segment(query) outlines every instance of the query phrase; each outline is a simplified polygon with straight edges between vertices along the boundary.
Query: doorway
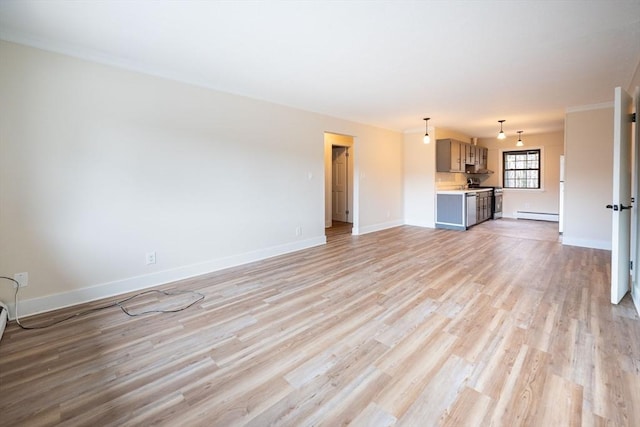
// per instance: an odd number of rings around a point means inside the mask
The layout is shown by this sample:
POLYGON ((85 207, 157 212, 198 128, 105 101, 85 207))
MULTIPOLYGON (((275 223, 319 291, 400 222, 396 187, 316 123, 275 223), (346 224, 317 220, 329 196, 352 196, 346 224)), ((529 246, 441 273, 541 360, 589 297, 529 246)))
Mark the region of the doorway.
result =
POLYGON ((349 186, 348 169, 349 147, 339 146, 332 145, 332 221, 342 222, 344 223, 349 222, 350 212, 348 204, 348 184, 349 186))
POLYGON ((330 133, 326 132, 325 137, 325 222, 326 236, 331 237, 338 234, 343 235, 353 233, 357 215, 354 206, 357 199, 357 186, 354 182, 354 138, 350 136, 330 133))

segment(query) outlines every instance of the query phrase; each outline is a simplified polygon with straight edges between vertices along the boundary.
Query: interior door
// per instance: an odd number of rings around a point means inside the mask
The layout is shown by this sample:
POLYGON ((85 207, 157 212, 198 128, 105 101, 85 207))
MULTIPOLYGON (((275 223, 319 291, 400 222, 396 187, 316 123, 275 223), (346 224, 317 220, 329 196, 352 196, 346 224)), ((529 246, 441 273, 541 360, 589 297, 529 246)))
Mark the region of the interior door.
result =
POLYGON ((334 146, 332 149, 332 202, 332 219, 335 221, 347 222, 347 176, 347 147, 334 146))
POLYGON ((628 93, 618 86, 615 90, 614 105, 613 178, 613 204, 606 206, 612 209, 612 249, 611 272, 611 303, 618 304, 629 290, 630 271, 631 203, 631 147, 630 142, 632 119, 631 121, 632 101, 628 93))

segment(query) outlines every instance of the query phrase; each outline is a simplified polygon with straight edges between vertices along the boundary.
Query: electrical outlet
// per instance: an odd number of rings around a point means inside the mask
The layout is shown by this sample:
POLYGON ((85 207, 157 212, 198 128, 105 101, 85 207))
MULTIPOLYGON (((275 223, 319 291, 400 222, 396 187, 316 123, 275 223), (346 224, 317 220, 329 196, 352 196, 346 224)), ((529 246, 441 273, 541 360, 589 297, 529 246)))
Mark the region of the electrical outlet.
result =
POLYGON ((147 265, 156 264, 156 252, 154 251, 155 252, 150 252, 146 254, 146 263, 147 265))
MULTIPOLYGON (((18 285, 20 288, 28 286, 28 275, 27 271, 22 273, 17 273, 14 275, 14 279, 20 284, 18 285)), ((14 287, 15 289, 16 285, 14 282, 14 287)))
POLYGON ((301 226, 297 226, 295 231, 296 235, 297 236, 301 236, 302 234, 302 228, 301 226))

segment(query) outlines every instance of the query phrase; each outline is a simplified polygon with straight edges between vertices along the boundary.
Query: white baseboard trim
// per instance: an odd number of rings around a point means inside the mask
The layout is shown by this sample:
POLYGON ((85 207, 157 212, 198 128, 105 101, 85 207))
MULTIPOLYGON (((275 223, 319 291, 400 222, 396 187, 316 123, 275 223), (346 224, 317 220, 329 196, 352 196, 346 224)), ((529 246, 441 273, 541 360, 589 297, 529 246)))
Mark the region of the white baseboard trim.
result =
POLYGON ((353 235, 360 235, 379 231, 400 226, 404 225, 404 221, 400 220, 396 220, 394 221, 386 222, 363 227, 362 227, 357 230, 354 228, 352 232, 353 235))
POLYGON ((576 238, 569 237, 564 234, 563 233, 562 242, 563 245, 584 247, 596 249, 610 250, 612 249, 612 245, 610 241, 605 241, 595 240, 576 238))
POLYGON ((7 323, 8 317, 8 309, 7 305, 0 301, 0 341, 1 339, 7 323))
POLYGON ((405 219, 404 224, 405 225, 416 226, 426 228, 435 228, 435 223, 433 222, 428 222, 423 220, 409 219, 405 219))
MULTIPOLYGON (((326 236, 317 237, 276 246, 245 253, 162 271, 150 274, 132 277, 93 286, 31 299, 19 299, 19 314, 21 318, 66 307, 136 291, 225 269, 321 245, 326 244, 326 236)), ((15 320, 15 305, 12 300, 8 305, 10 319, 15 320)))
POLYGON ((549 213, 536 212, 522 211, 517 211, 517 218, 520 219, 538 220, 554 222, 559 222, 559 214, 549 213))

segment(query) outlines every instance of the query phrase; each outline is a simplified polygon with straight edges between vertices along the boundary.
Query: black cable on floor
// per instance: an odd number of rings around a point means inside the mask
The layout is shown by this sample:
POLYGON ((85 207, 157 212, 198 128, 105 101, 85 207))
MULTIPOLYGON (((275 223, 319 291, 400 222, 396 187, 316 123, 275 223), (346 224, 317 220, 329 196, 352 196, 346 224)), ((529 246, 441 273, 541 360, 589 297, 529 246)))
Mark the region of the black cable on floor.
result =
POLYGON ((14 296, 15 310, 15 318, 16 322, 22 329, 29 330, 44 329, 64 322, 74 318, 83 316, 90 313, 118 306, 127 316, 134 317, 152 313, 173 313, 185 310, 205 298, 203 294, 193 291, 163 291, 154 289, 141 292, 121 300, 102 306, 82 311, 48 324, 39 326, 24 326, 20 321, 18 314, 18 302, 19 282, 12 278, 0 275, 0 279, 6 279, 15 282, 16 288, 14 296), (185 295, 190 294, 198 297, 187 305, 171 310, 149 310, 138 313, 131 313, 123 304, 137 297, 153 293, 158 293, 166 296, 185 295))

